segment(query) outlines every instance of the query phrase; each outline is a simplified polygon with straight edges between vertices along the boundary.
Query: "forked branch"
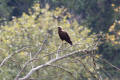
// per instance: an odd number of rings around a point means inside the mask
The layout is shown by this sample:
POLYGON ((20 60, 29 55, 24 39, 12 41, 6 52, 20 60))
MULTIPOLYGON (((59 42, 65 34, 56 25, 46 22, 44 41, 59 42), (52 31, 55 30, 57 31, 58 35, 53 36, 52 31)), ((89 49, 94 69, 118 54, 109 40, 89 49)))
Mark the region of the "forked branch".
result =
POLYGON ((96 49, 89 50, 87 49, 83 49, 85 50, 81 50, 75 51, 71 53, 69 53, 60 57, 53 59, 47 62, 46 63, 36 67, 30 70, 30 71, 26 74, 27 75, 22 78, 17 79, 19 80, 25 80, 29 78, 34 72, 44 67, 46 67, 57 61, 58 61, 71 56, 78 53, 83 53, 87 51, 88 52, 96 49))

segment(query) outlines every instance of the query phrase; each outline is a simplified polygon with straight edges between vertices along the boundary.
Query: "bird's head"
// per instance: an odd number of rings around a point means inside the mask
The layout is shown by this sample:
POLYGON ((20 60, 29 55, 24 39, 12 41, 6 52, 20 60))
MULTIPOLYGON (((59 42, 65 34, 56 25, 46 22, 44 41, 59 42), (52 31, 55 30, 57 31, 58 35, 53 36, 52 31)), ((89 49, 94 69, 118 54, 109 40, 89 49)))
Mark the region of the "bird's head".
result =
POLYGON ((59 25, 58 30, 62 30, 62 29, 59 25))

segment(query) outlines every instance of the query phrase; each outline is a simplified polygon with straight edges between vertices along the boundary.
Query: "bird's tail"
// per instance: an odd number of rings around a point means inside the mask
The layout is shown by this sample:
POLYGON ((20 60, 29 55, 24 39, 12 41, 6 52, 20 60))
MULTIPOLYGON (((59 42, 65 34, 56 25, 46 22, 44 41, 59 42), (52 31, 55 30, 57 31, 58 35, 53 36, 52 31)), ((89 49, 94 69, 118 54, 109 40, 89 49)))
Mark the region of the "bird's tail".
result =
POLYGON ((70 40, 67 42, 71 45, 72 45, 72 41, 70 40))

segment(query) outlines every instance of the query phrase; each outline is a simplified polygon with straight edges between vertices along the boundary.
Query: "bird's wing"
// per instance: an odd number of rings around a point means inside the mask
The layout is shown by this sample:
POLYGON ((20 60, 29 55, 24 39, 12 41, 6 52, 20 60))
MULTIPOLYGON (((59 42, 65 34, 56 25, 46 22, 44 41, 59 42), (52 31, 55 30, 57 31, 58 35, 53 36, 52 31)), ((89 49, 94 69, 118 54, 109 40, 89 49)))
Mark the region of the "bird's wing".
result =
POLYGON ((70 41, 70 38, 67 32, 64 32, 64 35, 65 39, 69 39, 70 41))

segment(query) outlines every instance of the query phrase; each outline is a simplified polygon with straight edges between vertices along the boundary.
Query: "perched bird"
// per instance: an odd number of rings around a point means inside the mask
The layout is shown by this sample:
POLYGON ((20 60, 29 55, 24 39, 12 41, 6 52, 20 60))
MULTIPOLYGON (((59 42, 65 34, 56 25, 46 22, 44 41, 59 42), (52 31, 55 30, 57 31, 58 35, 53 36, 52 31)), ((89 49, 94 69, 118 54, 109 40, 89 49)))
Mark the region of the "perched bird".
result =
POLYGON ((71 45, 72 45, 72 42, 67 32, 62 30, 62 28, 60 27, 58 27, 58 33, 61 40, 64 41, 65 40, 67 42, 71 45))

